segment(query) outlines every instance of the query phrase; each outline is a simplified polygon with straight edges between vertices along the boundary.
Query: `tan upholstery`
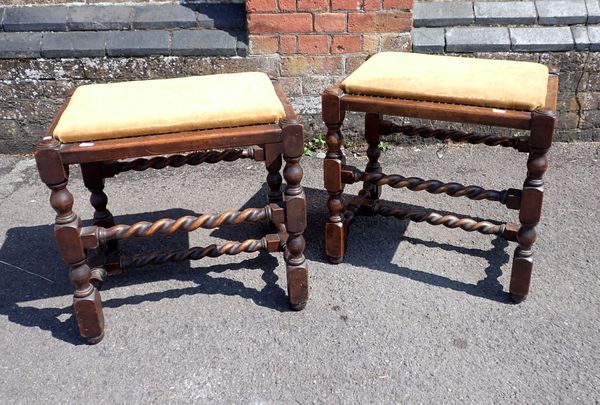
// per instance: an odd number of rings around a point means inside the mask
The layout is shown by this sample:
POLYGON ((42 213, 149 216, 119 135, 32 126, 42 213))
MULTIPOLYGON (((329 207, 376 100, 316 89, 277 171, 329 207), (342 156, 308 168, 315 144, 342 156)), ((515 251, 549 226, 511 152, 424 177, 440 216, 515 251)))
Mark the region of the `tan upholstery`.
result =
POLYGON ((190 77, 184 78, 87 85, 77 88, 54 130, 53 135, 62 142, 79 142, 193 130, 251 125, 277 122, 285 116, 284 108, 275 92, 270 79, 263 72, 240 73, 190 77))
POLYGON ((548 78, 548 67, 537 63, 507 61, 394 52, 385 52, 374 55, 341 83, 346 93, 440 102, 531 111, 537 107, 543 107, 545 102, 548 78))

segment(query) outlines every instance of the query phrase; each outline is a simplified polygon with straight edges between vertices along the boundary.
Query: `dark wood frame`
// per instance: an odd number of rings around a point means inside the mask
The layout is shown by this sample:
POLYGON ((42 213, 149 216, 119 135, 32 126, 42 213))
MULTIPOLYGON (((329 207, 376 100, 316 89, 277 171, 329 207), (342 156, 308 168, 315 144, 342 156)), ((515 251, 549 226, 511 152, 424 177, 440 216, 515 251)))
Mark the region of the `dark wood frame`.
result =
POLYGON ((328 129, 326 139, 328 149, 324 164, 324 184, 329 194, 328 206, 329 216, 326 226, 326 254, 332 263, 342 263, 346 251, 349 228, 355 216, 359 214, 375 214, 409 220, 488 234, 495 234, 518 243, 513 261, 509 292, 514 301, 519 302, 525 299, 529 291, 533 260, 533 244, 536 239, 536 226, 540 220, 543 196, 543 176, 548 166, 547 153, 551 145, 555 125, 558 84, 558 76, 552 72, 549 76, 545 107, 530 111, 505 110, 482 107, 399 99, 347 94, 339 84, 328 89, 322 94, 322 109, 323 119, 328 129), (378 161, 381 151, 378 147, 381 137, 394 133, 476 144, 481 143, 491 146, 511 147, 520 152, 528 153, 527 174, 522 190, 512 189, 497 191, 459 184, 384 174, 378 161), (509 208, 519 210, 520 226, 508 223, 498 225, 487 221, 477 221, 471 218, 440 214, 430 210, 412 211, 385 207, 379 201, 381 187, 386 184, 398 189, 405 187, 413 191, 425 191, 436 194, 444 193, 454 197, 462 196, 476 200, 484 199, 501 202, 509 208), (367 154, 369 159, 365 171, 347 165, 342 151, 343 141, 341 130, 346 111, 365 112, 365 138, 368 144, 367 154), (507 137, 395 124, 382 118, 383 114, 529 130, 531 135, 520 137, 507 137), (363 187, 358 196, 352 197, 348 204, 344 201, 343 194, 345 184, 350 184, 363 180, 363 187))
POLYGON ((60 255, 70 267, 70 279, 75 287, 73 307, 81 335, 90 345, 99 342, 104 336, 104 320, 99 290, 107 275, 119 274, 126 268, 147 265, 264 250, 271 252, 282 251, 286 262, 288 294, 291 309, 302 310, 308 299, 308 271, 304 255, 305 241, 303 235, 306 225, 306 198, 300 182, 303 176, 300 160, 303 153, 303 126, 297 122, 297 116, 278 83, 274 80, 273 85, 285 109, 286 116, 280 123, 163 134, 88 142, 61 143, 51 135, 69 101, 72 91, 57 114, 43 139, 36 147, 35 156, 41 180, 51 189, 50 203, 56 212, 55 235, 60 255), (103 190, 105 179, 129 170, 161 169, 168 166, 175 167, 236 160, 246 158, 266 162, 269 204, 264 207, 172 219, 165 218, 152 223, 142 221, 132 225, 115 225, 114 219, 107 207, 108 199, 103 190), (241 242, 230 241, 220 246, 213 245, 176 252, 161 252, 130 258, 120 258, 118 241, 131 237, 145 237, 182 231, 189 232, 199 228, 210 228, 269 219, 276 231, 257 240, 251 239, 241 242), (95 210, 93 227, 82 227, 81 220, 72 210, 74 198, 67 188, 70 164, 80 164, 85 185, 91 193, 90 201, 95 210), (283 193, 281 189, 284 177, 286 184, 283 193), (129 158, 137 158, 132 161, 118 161, 129 158), (280 174, 284 159, 283 179, 280 174), (154 155, 172 155, 167 157, 154 155))

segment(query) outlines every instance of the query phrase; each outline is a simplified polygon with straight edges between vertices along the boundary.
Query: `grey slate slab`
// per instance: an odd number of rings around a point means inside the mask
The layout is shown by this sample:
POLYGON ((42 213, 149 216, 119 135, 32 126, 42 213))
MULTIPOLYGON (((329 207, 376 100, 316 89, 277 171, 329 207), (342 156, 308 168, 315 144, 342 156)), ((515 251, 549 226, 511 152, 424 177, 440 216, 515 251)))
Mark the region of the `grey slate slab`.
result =
POLYGON ((200 27, 210 29, 235 30, 245 30, 246 24, 246 12, 244 4, 197 4, 195 8, 197 12, 198 22, 200 27))
POLYGON ((131 25, 131 17, 133 8, 126 6, 114 6, 84 5, 82 6, 73 6, 69 7, 69 13, 67 21, 68 28, 73 31, 92 30, 118 30, 129 29, 131 25))
POLYGON ((588 16, 587 20, 587 24, 595 24, 600 23, 600 0, 585 0, 587 11, 588 16))
POLYGON ((107 32, 106 47, 106 52, 108 56, 135 56, 158 55, 170 55, 170 33, 167 31, 155 31, 149 30, 147 31, 111 31, 107 32))
POLYGON ((237 55, 240 56, 247 56, 248 48, 248 38, 247 33, 243 32, 237 36, 237 55))
POLYGON ((5 10, 5 8, 0 8, 0 31, 4 30, 3 29, 2 23, 3 21, 5 10))
POLYGON ((172 55, 203 56, 236 56, 237 38, 224 31, 216 30, 181 30, 179 31, 174 31, 171 46, 172 55))
POLYGON ((101 57, 105 55, 106 32, 49 32, 43 34, 41 48, 41 53, 42 57, 52 58, 69 57, 101 57))
POLYGON ((36 58, 40 57, 40 51, 42 34, 38 32, 0 32, 0 59, 5 58, 36 58))
POLYGON ((482 25, 503 24, 532 24, 536 22, 537 18, 537 12, 533 1, 512 1, 490 2, 484 2, 476 1, 474 5, 475 22, 482 25))
POLYGON ((445 28, 431 28, 422 27, 412 29, 413 51, 420 52, 443 52, 445 47, 445 28))
POLYGON ((590 45, 590 41, 589 39, 587 27, 583 26, 572 26, 571 29, 573 37, 575 44, 575 50, 588 50, 590 45))
POLYGON ((466 25, 474 22, 473 3, 469 2, 426 2, 422 3, 415 3, 413 11, 413 21, 415 27, 432 26, 466 25))
POLYGON ((539 24, 544 25, 571 24, 584 24, 587 20, 587 9, 585 4, 585 0, 536 0, 536 6, 538 14, 538 20, 539 24))
POLYGON ((587 28, 588 32, 588 36, 590 41, 590 51, 600 51, 600 26, 588 26, 587 28))
POLYGON ((574 49, 574 43, 571 31, 569 27, 535 27, 531 28, 509 28, 511 41, 511 49, 514 51, 566 51, 574 49))
POLYGON ((449 52, 486 52, 509 51, 511 44, 508 29, 504 27, 455 27, 446 29, 446 50, 449 52))
POLYGON ((195 12, 190 8, 177 4, 161 4, 157 5, 149 5, 135 6, 133 9, 133 29, 161 29, 184 28, 193 28, 197 25, 195 12))
POLYGON ((67 27, 67 22, 68 8, 64 6, 35 6, 33 7, 15 7, 7 8, 4 15, 3 24, 4 31, 66 31, 67 27))

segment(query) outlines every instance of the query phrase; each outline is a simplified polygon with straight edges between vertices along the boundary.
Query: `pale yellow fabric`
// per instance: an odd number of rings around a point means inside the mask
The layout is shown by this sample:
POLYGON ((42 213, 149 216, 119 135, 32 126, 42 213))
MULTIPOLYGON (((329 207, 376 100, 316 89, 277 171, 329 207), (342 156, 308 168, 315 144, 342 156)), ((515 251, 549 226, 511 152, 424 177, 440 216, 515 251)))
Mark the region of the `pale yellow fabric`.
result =
POLYGON ((193 130, 240 126, 278 122, 285 115, 284 108, 275 92, 272 84, 266 73, 251 72, 170 79, 87 85, 77 88, 52 134, 62 142, 75 142, 117 138, 193 130))
POLYGON ((537 63, 494 60, 394 52, 385 52, 374 55, 341 83, 347 93, 439 102, 522 110, 530 111, 545 104, 548 76, 548 67, 537 63))

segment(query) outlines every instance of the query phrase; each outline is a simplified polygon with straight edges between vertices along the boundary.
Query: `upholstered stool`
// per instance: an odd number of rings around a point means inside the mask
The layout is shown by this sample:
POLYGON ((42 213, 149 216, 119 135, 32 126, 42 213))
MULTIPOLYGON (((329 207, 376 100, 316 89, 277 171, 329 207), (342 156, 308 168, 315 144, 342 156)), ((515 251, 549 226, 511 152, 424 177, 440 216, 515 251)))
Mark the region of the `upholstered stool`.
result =
POLYGON ((279 86, 262 73, 240 73, 233 74, 81 86, 74 90, 56 116, 47 134, 36 148, 35 155, 41 179, 52 190, 50 202, 56 213, 55 235, 60 255, 71 268, 70 279, 75 286, 74 310, 81 336, 89 343, 96 343, 103 338, 104 322, 99 290, 107 275, 117 274, 130 267, 266 250, 270 252, 283 251, 287 269, 287 283, 290 306, 296 310, 302 309, 308 300, 308 273, 303 253, 305 244, 303 235, 306 225, 306 199, 300 183, 303 173, 299 162, 303 151, 303 130, 279 86), (269 204, 263 207, 162 219, 152 223, 143 221, 129 225, 115 225, 113 217, 107 208, 108 199, 103 191, 105 179, 126 171, 232 161, 243 158, 266 162, 269 204), (252 239, 174 252, 161 252, 128 258, 119 257, 118 241, 129 238, 156 236, 262 220, 272 221, 274 231, 260 239, 252 239), (80 164, 85 185, 91 192, 91 204, 94 208, 94 226, 82 227, 81 220, 72 210, 74 196, 66 189, 71 164, 80 164), (282 194, 281 158, 287 162, 282 174, 287 184, 282 194), (171 155, 146 158, 152 155, 171 155))
POLYGON ((518 243, 514 257, 509 291, 515 301, 522 301, 528 294, 533 263, 533 244, 536 238, 536 226, 540 220, 543 194, 543 176, 548 166, 546 154, 551 147, 555 118, 558 77, 549 73, 546 66, 535 63, 491 60, 390 52, 377 54, 369 59, 338 85, 326 90, 322 97, 323 118, 328 129, 326 138, 328 149, 324 165, 324 182, 329 195, 329 217, 326 226, 326 254, 333 263, 340 263, 344 257, 349 226, 356 214, 374 214, 477 232, 497 235, 518 243), (394 133, 509 148, 529 154, 526 178, 522 189, 488 190, 479 187, 397 175, 384 175, 378 162, 380 137, 394 133), (472 199, 498 201, 510 209, 519 210, 520 226, 509 223, 502 224, 451 215, 442 215, 431 210, 413 211, 387 207, 379 202, 381 187, 386 184, 392 187, 472 199), (366 169, 362 171, 345 163, 341 129, 346 111, 365 112, 365 137, 368 144, 366 169), (529 136, 508 137, 395 124, 383 119, 383 114, 529 130, 529 136), (347 203, 342 196, 344 185, 363 181, 362 191, 347 203))

